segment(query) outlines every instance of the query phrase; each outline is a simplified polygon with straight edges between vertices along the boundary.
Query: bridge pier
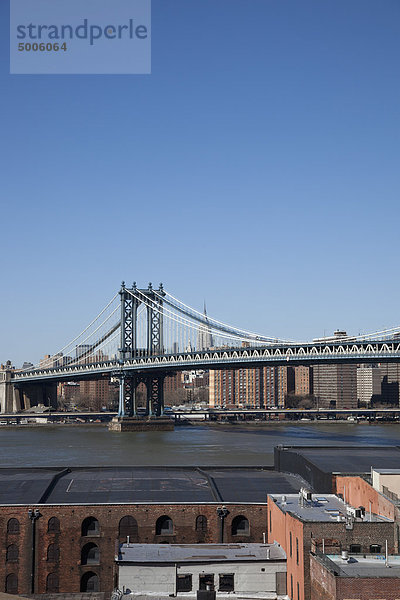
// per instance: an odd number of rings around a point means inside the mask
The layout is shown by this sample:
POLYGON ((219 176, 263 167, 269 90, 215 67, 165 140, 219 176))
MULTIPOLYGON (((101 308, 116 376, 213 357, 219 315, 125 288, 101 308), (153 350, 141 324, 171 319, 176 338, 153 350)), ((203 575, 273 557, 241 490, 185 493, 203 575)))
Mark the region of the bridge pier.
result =
POLYGON ((23 383, 14 383, 12 380, 12 371, 0 371, 0 413, 16 413, 22 410, 28 409, 39 404, 56 409, 57 407, 57 384, 53 382, 23 383))
POLYGON ((118 418, 133 417, 137 417, 136 392, 137 386, 139 382, 143 382, 146 386, 146 412, 145 416, 150 417, 161 417, 164 413, 164 384, 165 374, 157 375, 142 375, 139 377, 134 375, 118 374, 119 382, 119 401, 118 418))
POLYGON ((12 371, 8 370, 0 371, 0 413, 13 413, 18 412, 21 408, 20 390, 12 381, 12 371))

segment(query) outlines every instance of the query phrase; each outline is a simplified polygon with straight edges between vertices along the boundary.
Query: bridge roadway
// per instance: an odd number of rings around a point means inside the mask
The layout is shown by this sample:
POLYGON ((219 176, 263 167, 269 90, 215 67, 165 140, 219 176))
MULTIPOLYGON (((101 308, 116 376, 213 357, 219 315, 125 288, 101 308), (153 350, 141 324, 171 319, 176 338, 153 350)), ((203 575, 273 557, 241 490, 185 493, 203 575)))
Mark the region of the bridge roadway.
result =
MULTIPOLYGON (((167 410, 165 415, 174 418, 178 423, 180 419, 200 419, 204 421, 233 419, 238 420, 266 419, 272 416, 282 415, 299 419, 304 418, 333 417, 334 419, 341 418, 363 416, 370 420, 380 415, 385 418, 400 419, 400 407, 395 408, 351 409, 263 409, 259 408, 249 409, 229 409, 179 410, 167 410)), ((118 414, 112 411, 90 412, 81 412, 77 411, 69 412, 50 410, 45 412, 35 412, 6 413, 0 414, 0 421, 14 421, 18 423, 22 420, 46 417, 53 421, 66 418, 85 419, 110 419, 118 414)))
POLYGON ((289 366, 317 364, 321 362, 328 363, 353 363, 396 362, 400 361, 400 339, 358 342, 354 341, 310 344, 274 345, 255 348, 222 348, 205 351, 132 358, 123 361, 109 360, 88 364, 62 366, 49 369, 37 369, 30 371, 12 372, 12 383, 35 382, 92 379, 106 375, 118 377, 122 375, 131 376, 137 374, 164 374, 181 370, 204 369, 215 369, 285 365, 289 366))

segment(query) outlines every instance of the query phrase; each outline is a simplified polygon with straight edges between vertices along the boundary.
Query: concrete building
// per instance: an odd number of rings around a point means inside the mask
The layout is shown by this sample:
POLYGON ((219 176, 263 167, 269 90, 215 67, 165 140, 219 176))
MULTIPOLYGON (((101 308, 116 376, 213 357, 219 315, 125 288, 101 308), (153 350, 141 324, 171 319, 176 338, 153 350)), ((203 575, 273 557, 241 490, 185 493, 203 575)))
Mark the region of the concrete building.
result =
POLYGON ((400 502, 400 469, 392 469, 372 468, 371 471, 373 488, 379 492, 384 494, 397 502, 400 502))
POLYGON ((298 494, 290 494, 282 496, 275 494, 268 496, 268 542, 277 541, 287 553, 287 589, 290 600, 310 600, 311 594, 310 561, 310 552, 320 551, 335 554, 345 551, 351 552, 356 548, 359 553, 381 552, 387 540, 390 554, 398 551, 397 528, 394 521, 374 513, 367 513, 357 507, 350 506, 337 496, 330 494, 314 494, 304 490, 298 494))
POLYGON ((357 408, 357 366, 349 364, 319 364, 313 366, 313 378, 314 394, 320 408, 357 408))
POLYGON ((374 397, 378 399, 381 395, 381 368, 363 365, 359 365, 357 369, 357 396, 358 402, 369 405, 374 397))
POLYGON ((320 553, 311 554, 310 561, 311 587, 311 600, 347 600, 351 599, 364 600, 378 599, 383 600, 398 600, 400 595, 400 555, 389 556, 387 561, 375 554, 363 556, 355 555, 331 555, 327 556, 320 553))
POLYGON ((195 598, 198 590, 215 590, 217 598, 239 598, 248 597, 269 600, 283 600, 289 598, 286 594, 286 556, 282 548, 276 544, 207 544, 163 545, 126 543, 120 546, 118 558, 118 587, 127 599, 147 595, 155 596, 160 600, 168 600, 172 596, 195 598))

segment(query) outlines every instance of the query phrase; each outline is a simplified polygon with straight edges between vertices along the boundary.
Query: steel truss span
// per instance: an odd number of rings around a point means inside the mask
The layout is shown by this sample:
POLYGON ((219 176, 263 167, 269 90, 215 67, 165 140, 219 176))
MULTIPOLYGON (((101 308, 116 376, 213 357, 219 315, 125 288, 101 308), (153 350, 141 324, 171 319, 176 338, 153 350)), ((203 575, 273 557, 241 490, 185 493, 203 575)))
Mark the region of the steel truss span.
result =
POLYGON ((150 284, 145 288, 138 288, 135 282, 129 289, 123 282, 120 290, 80 334, 54 354, 45 358, 37 365, 28 369, 12 372, 12 382, 18 386, 27 383, 95 378, 107 374, 118 378, 120 382, 120 415, 135 414, 136 385, 142 380, 147 386, 147 406, 149 414, 161 414, 163 409, 162 385, 165 376, 178 370, 232 368, 268 365, 289 365, 348 362, 356 363, 400 360, 400 327, 358 336, 341 335, 312 342, 298 342, 247 331, 224 323, 188 306, 164 290, 161 283, 157 290, 150 284))

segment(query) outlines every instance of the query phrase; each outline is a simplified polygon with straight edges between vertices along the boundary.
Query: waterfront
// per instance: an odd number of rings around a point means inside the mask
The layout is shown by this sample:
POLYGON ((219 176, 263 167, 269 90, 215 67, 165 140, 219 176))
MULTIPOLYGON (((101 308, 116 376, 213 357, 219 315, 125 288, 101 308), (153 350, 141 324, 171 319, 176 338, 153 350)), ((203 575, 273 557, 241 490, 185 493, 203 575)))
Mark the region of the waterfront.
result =
POLYGON ((101 466, 114 465, 213 466, 271 466, 273 462, 273 449, 277 444, 322 446, 361 445, 396 445, 400 443, 400 424, 394 423, 366 425, 349 423, 321 424, 298 423, 294 424, 283 423, 261 428, 248 428, 237 425, 213 427, 199 426, 178 427, 172 432, 113 433, 101 426, 83 426, 74 427, 58 425, 23 428, 1 428, 0 433, 1 466, 29 467, 34 466, 101 466))

